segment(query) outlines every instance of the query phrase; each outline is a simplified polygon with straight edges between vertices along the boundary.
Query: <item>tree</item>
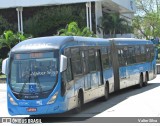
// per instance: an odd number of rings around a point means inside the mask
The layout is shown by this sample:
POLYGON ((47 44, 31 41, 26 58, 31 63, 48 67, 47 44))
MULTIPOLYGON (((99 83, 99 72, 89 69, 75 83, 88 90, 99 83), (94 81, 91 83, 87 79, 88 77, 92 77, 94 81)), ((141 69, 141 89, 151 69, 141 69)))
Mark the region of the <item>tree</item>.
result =
POLYGON ((10 51, 12 47, 16 45, 19 41, 22 41, 26 39, 26 37, 20 33, 16 33, 16 34, 12 32, 14 31, 9 30, 8 31, 4 31, 3 35, 1 35, 0 42, 0 49, 1 49, 5 47, 9 49, 10 51))
POLYGON ((133 26, 135 29, 135 34, 136 34, 138 38, 144 38, 149 39, 153 38, 160 37, 160 9, 159 4, 160 6, 160 1, 158 0, 136 0, 137 8, 137 10, 135 18, 133 20, 133 26))
POLYGON ((77 23, 78 22, 72 22, 68 24, 67 25, 65 29, 61 29, 58 31, 58 35, 63 36, 82 36, 91 37, 95 37, 96 35, 92 32, 88 29, 90 28, 85 27, 85 28, 80 29, 77 23))
POLYGON ((11 27, 11 23, 10 25, 7 20, 0 15, 0 34, 2 34, 4 30, 9 29, 11 27))
MULTIPOLYGON (((27 18, 24 17, 24 29, 25 33, 27 33, 31 34, 35 37, 46 36, 56 34, 59 29, 63 28, 70 22, 74 21, 78 22, 78 23, 80 27, 84 27, 86 24, 85 8, 85 4, 83 2, 82 4, 64 5, 45 7, 43 7, 37 8, 37 12, 34 13, 34 14, 27 18)), ((25 12, 30 14, 29 11, 25 11, 25 12)), ((24 15, 25 17, 25 14, 24 15)))
POLYGON ((104 16, 100 18, 101 26, 101 28, 99 25, 99 29, 100 27, 104 32, 104 34, 110 34, 111 37, 115 37, 116 35, 116 33, 118 33, 122 34, 128 32, 129 27, 128 25, 128 21, 126 19, 119 17, 121 16, 117 13, 113 13, 109 14, 104 14, 104 16))

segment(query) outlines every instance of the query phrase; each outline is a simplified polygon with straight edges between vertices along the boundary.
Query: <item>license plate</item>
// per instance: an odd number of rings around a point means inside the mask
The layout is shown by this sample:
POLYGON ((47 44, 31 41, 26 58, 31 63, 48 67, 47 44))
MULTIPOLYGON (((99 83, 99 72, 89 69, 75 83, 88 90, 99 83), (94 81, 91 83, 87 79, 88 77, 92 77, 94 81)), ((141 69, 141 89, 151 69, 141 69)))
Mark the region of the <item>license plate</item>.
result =
POLYGON ((37 110, 37 108, 27 108, 27 111, 30 112, 36 112, 37 110))

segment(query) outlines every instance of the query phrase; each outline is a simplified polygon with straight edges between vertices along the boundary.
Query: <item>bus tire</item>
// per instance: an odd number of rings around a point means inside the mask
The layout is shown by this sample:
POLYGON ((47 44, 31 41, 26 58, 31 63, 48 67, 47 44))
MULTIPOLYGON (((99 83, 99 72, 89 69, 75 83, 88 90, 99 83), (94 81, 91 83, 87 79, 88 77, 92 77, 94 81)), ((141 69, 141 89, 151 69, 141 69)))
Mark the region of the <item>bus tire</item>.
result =
POLYGON ((144 86, 147 86, 149 79, 148 71, 147 73, 146 71, 145 78, 144 86))
POLYGON ((144 75, 140 74, 140 78, 138 86, 138 88, 142 88, 143 86, 143 76, 144 75))
POLYGON ((109 84, 107 83, 106 82, 104 92, 104 96, 102 98, 103 101, 107 101, 109 97, 109 84))
POLYGON ((78 113, 82 111, 83 101, 83 92, 80 90, 78 94, 77 105, 77 107, 75 109, 75 113, 78 113))

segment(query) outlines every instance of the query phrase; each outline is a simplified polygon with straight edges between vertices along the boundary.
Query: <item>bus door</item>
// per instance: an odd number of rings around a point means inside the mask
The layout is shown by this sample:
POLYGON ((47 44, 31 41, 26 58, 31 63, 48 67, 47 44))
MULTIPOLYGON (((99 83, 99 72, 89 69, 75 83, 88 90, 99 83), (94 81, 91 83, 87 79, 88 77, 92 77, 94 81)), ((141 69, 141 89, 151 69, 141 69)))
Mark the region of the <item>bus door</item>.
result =
POLYGON ((88 57, 88 50, 83 51, 81 52, 82 54, 83 70, 84 76, 84 89, 87 90, 91 89, 91 79, 89 71, 88 57))
POLYGON ((96 62, 96 58, 98 55, 99 54, 95 51, 97 50, 92 48, 90 49, 89 49, 88 53, 89 51, 88 56, 88 60, 89 64, 88 62, 89 66, 90 79, 91 87, 92 89, 96 89, 97 88, 99 84, 100 74, 98 76, 98 73, 96 67, 97 66, 96 62))
POLYGON ((104 84, 103 79, 102 65, 101 54, 100 55, 100 50, 97 50, 96 53, 96 66, 97 72, 98 84, 99 86, 103 84, 104 84))
POLYGON ((118 56, 119 66, 119 70, 120 84, 120 88, 124 88, 127 87, 127 81, 126 83, 127 77, 127 61, 126 54, 127 54, 125 49, 121 48, 119 48, 118 51, 118 56))

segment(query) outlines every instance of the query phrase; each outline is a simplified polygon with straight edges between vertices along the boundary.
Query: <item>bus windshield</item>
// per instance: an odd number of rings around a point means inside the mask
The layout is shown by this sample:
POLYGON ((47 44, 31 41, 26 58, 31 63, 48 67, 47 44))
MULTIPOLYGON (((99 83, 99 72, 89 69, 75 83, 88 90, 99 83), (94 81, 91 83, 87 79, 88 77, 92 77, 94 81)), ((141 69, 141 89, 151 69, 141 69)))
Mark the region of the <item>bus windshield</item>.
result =
POLYGON ((10 69, 10 78, 9 80, 10 86, 13 92, 19 93, 32 94, 45 92, 50 90, 56 85, 58 73, 58 53, 54 52, 45 52, 39 53, 35 52, 33 53, 18 53, 14 54, 11 56, 10 69))

